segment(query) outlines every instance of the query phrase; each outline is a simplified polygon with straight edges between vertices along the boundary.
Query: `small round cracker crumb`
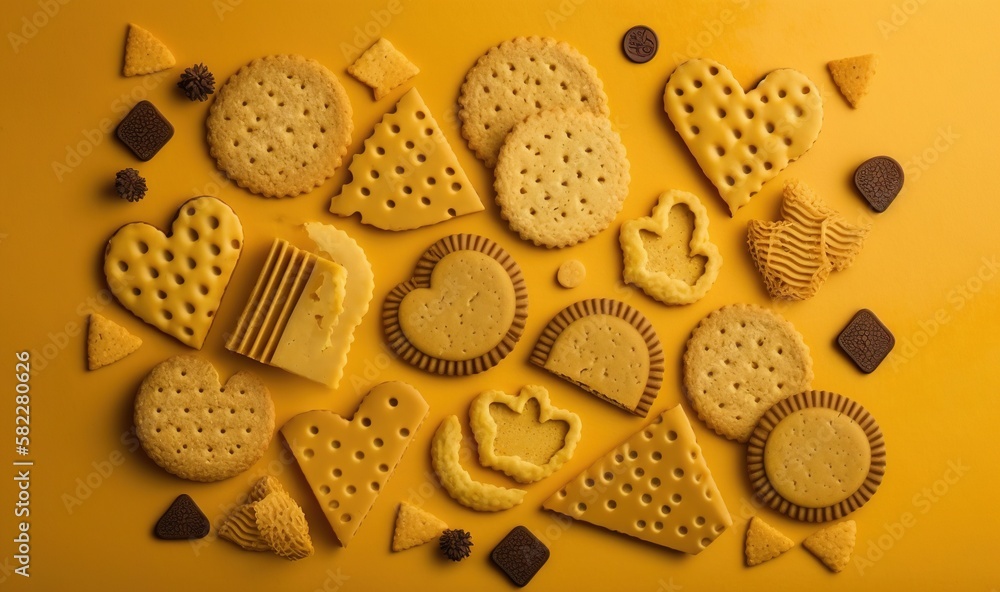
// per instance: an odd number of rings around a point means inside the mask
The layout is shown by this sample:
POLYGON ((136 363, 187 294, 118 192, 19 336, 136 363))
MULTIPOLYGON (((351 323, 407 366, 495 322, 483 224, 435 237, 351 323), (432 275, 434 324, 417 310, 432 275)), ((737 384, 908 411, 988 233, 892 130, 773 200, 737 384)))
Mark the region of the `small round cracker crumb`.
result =
POLYGON ((571 289, 580 286, 586 277, 586 268, 582 261, 571 259, 563 262, 558 269, 557 274, 557 281, 563 288, 571 289))

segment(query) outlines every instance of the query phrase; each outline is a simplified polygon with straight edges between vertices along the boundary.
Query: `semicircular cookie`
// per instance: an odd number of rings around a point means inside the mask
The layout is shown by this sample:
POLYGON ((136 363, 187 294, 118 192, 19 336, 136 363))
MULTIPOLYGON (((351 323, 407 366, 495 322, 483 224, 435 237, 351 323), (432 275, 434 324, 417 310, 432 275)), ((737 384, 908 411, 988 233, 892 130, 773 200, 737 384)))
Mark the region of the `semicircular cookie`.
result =
POLYGON ((540 37, 520 37, 499 44, 484 54, 468 72, 459 97, 459 116, 462 122, 462 133, 477 156, 489 167, 495 167, 502 142, 512 128, 529 116, 544 109, 561 108, 577 108, 606 117, 609 113, 602 81, 584 56, 567 43, 540 37))
POLYGON ((207 119, 208 143, 219 168, 242 187, 268 197, 292 197, 311 190, 326 181, 340 165, 350 142, 353 129, 352 109, 346 92, 334 73, 316 61, 295 55, 277 55, 255 59, 235 73, 219 90, 207 119))
POLYGON ((746 443, 758 421, 774 403, 788 396, 808 389, 813 378, 812 362, 808 346, 790 322, 775 313, 755 305, 734 304, 722 307, 701 320, 692 333, 687 343, 683 361, 683 375, 685 391, 699 418, 721 436, 746 443))

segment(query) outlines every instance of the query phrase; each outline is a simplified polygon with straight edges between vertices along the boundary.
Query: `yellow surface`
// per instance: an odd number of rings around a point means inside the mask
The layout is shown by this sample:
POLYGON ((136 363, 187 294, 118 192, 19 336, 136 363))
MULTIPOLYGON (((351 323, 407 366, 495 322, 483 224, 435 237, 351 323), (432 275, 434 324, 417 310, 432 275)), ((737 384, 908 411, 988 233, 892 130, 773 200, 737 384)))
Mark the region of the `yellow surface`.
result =
MULTIPOLYGON (((4 191, 0 204, 0 268, 4 273, 0 351, 5 361, 0 409, 0 577, 3 589, 356 589, 511 590, 511 584, 488 562, 488 553, 514 525, 526 524, 553 552, 530 589, 743 590, 866 590, 925 589, 1000 590, 1000 513, 996 509, 1000 475, 995 458, 999 405, 1000 314, 1000 203, 994 171, 1000 124, 996 110, 999 6, 984 0, 957 2, 902 0, 793 1, 632 3, 572 0, 515 3, 373 1, 281 3, 226 0, 178 3, 4 1, 0 69, 9 85, 0 96, 4 191), (723 304, 745 300, 778 308, 801 331, 815 358, 815 387, 840 392, 862 403, 879 421, 889 447, 886 479, 870 502, 851 516, 859 526, 855 562, 835 576, 799 546, 764 566, 744 568, 742 532, 755 512, 798 543, 817 529, 755 506, 741 446, 715 435, 694 418, 693 427, 736 524, 697 557, 689 557, 541 511, 542 500, 645 422, 527 363, 533 343, 551 317, 574 300, 614 296, 643 311, 655 325, 666 352, 667 376, 650 416, 680 403, 691 416, 678 375, 684 339, 701 317, 723 304), (109 298, 101 268, 105 242, 120 225, 139 219, 166 228, 184 199, 214 193, 239 212, 247 235, 244 252, 202 353, 226 376, 243 369, 256 372, 273 391, 279 423, 316 406, 350 415, 374 381, 402 379, 419 388, 431 406, 429 416, 350 547, 341 549, 280 436, 253 470, 229 481, 202 485, 178 480, 147 460, 130 431, 133 393, 153 365, 190 349, 139 320, 109 298), (203 125, 210 103, 190 103, 175 86, 181 67, 144 77, 121 77, 122 54, 129 21, 150 27, 185 67, 204 60, 221 82, 254 57, 281 52, 303 53, 321 61, 339 75, 353 103, 356 130, 349 153, 354 153, 397 95, 375 104, 370 89, 348 76, 344 68, 380 34, 391 38, 423 71, 413 79, 487 207, 485 212, 405 233, 388 233, 328 214, 329 201, 347 177, 345 166, 323 187, 293 199, 265 200, 223 180, 208 153, 203 125), (550 35, 574 44, 595 65, 605 84, 614 123, 628 151, 633 179, 624 208, 607 232, 563 252, 533 247, 506 229, 493 202, 491 175, 464 145, 453 113, 464 73, 489 46, 522 33, 550 35), (391 287, 409 277, 423 248, 451 232, 475 232, 495 238, 522 265, 532 301, 524 338, 498 367, 479 375, 447 380, 394 361, 383 341, 378 306, 391 287), (377 275, 373 308, 357 331, 342 384, 336 392, 223 349, 275 235, 311 249, 298 224, 313 219, 345 228, 366 249, 377 275), (816 144, 732 218, 662 111, 662 91, 672 67, 690 55, 710 56, 729 67, 744 88, 778 67, 793 67, 809 75, 824 96, 825 125, 816 144), (427 451, 435 428, 447 414, 465 417, 470 400, 486 389, 514 390, 525 384, 543 384, 560 405, 581 415, 584 436, 572 460, 553 477, 529 486, 525 503, 505 513, 477 513, 460 506, 436 486, 427 451), (777 219, 782 180, 800 177, 851 222, 871 221, 874 229, 852 268, 833 275, 813 300, 771 304, 744 246, 748 219, 777 219), (647 215, 663 190, 693 191, 710 211, 712 237, 726 261, 714 289, 694 305, 667 308, 622 283, 617 234, 621 221, 647 215), (266 470, 274 473, 303 506, 318 553, 297 563, 244 551, 225 541, 159 542, 149 534, 160 513, 179 493, 188 492, 216 525, 266 470), (14 480, 15 351, 32 350, 31 580, 12 574, 18 485, 14 480), (407 499, 476 537, 472 557, 456 565, 441 560, 432 544, 394 555, 389 551, 396 506, 407 499), (894 352, 871 376, 860 373, 833 343, 837 333, 862 306, 872 308, 898 338, 894 352), (174 138, 149 163, 140 163, 110 135, 130 102, 151 99, 177 129, 174 138), (874 214, 850 186, 854 167, 875 154, 893 155, 906 169, 906 187, 885 214, 874 214), (85 371, 85 323, 97 311, 143 338, 143 348, 99 372, 85 371), (851 110, 825 71, 828 60, 872 52, 880 54, 880 68, 860 109, 851 110), (637 22, 653 26, 660 39, 659 55, 643 66, 627 63, 619 50, 623 33, 637 22), (130 204, 113 196, 114 173, 127 165, 139 169, 151 188, 146 200, 130 204), (586 262, 588 279, 572 292, 557 288, 554 271, 570 256, 586 262)), ((506 476, 477 467, 470 447, 462 463, 477 479, 511 487, 506 476)))

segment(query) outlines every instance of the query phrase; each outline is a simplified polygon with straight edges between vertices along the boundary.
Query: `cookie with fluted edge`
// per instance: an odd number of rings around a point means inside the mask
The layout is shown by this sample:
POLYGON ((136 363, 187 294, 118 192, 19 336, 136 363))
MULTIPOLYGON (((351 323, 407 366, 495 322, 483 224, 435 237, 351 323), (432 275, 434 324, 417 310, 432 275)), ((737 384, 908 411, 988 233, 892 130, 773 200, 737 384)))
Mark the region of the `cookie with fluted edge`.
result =
POLYGON ((269 197, 293 197, 323 184, 341 164, 350 142, 353 129, 352 108, 345 90, 335 75, 319 62, 296 55, 275 55, 255 59, 235 73, 218 91, 207 121, 207 133, 211 154, 228 177, 249 191, 269 197))
POLYGON ((774 403, 791 395, 808 389, 813 377, 812 362, 808 346, 791 323, 775 313, 755 305, 733 304, 718 309, 700 321, 689 338, 683 360, 684 387, 688 398, 700 419, 720 435, 741 442, 747 441, 761 417, 774 403))
POLYGON ((545 109, 562 108, 577 108, 601 116, 608 116, 609 111, 602 81, 587 59, 569 44, 552 39, 532 36, 505 41, 485 53, 468 72, 459 97, 459 116, 462 122, 462 133, 471 148, 488 167, 495 167, 502 142, 512 128, 526 118, 545 109))
POLYGON ((521 238, 549 248, 567 247, 587 240, 607 228, 621 209, 627 195, 630 180, 629 163, 620 137, 606 117, 577 109, 551 109, 531 116, 514 126, 504 142, 496 162, 494 187, 501 215, 521 238))

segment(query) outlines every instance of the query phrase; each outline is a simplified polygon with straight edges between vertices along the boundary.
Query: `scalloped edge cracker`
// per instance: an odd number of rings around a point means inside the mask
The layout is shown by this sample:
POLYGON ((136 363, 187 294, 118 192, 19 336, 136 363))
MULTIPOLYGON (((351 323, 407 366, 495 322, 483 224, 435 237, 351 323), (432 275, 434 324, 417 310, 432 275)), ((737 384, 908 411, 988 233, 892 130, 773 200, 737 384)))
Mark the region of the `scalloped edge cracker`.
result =
POLYGON ((747 566, 752 567, 771 560, 783 554, 795 546, 795 542, 757 516, 753 516, 749 521, 745 541, 745 557, 747 566))
POLYGON ((850 562, 855 547, 857 528, 855 520, 847 520, 820 530, 806 538, 802 543, 803 547, 825 564, 832 571, 837 573, 843 570, 850 562))

